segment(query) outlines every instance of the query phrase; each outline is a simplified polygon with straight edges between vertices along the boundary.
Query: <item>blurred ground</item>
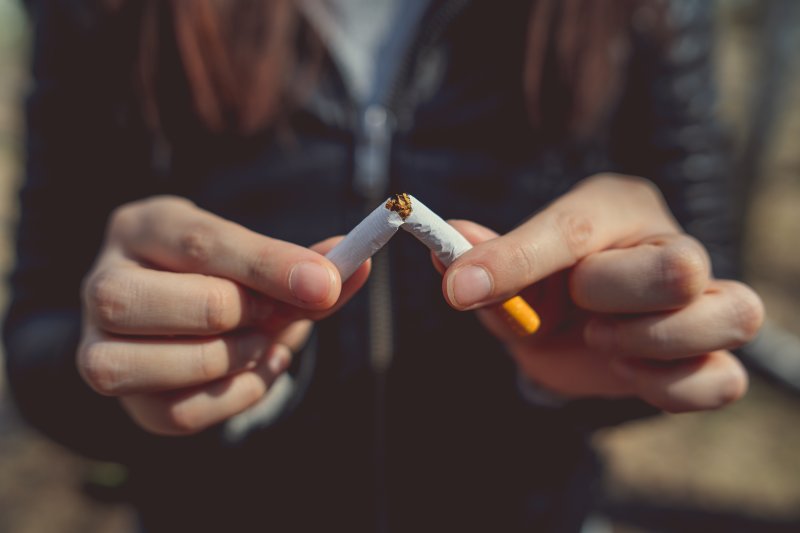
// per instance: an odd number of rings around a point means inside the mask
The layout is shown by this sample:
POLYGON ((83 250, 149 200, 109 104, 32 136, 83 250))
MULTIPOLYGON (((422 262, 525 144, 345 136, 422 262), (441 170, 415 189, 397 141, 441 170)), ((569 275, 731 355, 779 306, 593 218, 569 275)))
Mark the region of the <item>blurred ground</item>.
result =
MULTIPOLYGON (((600 432, 595 441, 608 462, 604 511, 614 519, 616 532, 684 531, 800 531, 800 399, 756 377, 747 398, 731 408, 712 413, 660 417, 600 432)), ((130 510, 122 506, 97 503, 83 494, 80 486, 95 466, 68 453, 25 428, 13 414, 0 379, 0 533, 99 532, 124 532, 133 529, 130 510)), ((800 67, 793 72, 786 72, 786 91, 766 149, 747 224, 746 271, 749 280, 765 299, 770 319, 800 335, 800 251, 797 246, 797 234, 800 229, 800 96, 800 67)), ((20 96, 24 88, 25 27, 16 0, 0 0, 0 267, 7 272, 10 259, 9 237, 14 217, 14 185, 20 169, 20 96)), ((720 3, 720 75, 723 99, 721 113, 738 133, 749 120, 746 104, 760 81, 758 16, 765 3, 754 0, 727 0, 720 3)), ((0 284, 0 307, 5 299, 5 287, 0 284)))

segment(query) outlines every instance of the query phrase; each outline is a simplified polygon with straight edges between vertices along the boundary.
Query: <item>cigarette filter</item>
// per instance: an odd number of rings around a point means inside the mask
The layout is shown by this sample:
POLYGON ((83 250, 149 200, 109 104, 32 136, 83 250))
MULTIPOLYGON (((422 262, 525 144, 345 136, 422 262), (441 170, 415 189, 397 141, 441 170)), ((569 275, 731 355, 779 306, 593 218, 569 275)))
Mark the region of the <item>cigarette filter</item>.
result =
MULTIPOLYGON (((453 227, 417 199, 412 196, 402 193, 393 197, 389 202, 398 197, 406 197, 401 201, 409 205, 409 213, 405 218, 402 228, 410 233, 426 245, 447 268, 460 256, 472 248, 472 244, 453 227)), ((521 296, 515 296, 501 303, 502 315, 513 329, 523 337, 535 333, 540 325, 540 319, 537 314, 521 296)))
MULTIPOLYGON (((361 264, 382 248, 401 226, 427 246, 446 267, 450 266, 457 258, 472 248, 471 243, 461 234, 417 199, 404 193, 392 195, 386 203, 379 206, 360 223, 333 249, 326 256, 339 270, 343 281, 349 278, 361 264)), ((537 331, 540 325, 540 319, 534 310, 518 295, 501 303, 502 315, 513 329, 521 336, 527 336, 537 331)))

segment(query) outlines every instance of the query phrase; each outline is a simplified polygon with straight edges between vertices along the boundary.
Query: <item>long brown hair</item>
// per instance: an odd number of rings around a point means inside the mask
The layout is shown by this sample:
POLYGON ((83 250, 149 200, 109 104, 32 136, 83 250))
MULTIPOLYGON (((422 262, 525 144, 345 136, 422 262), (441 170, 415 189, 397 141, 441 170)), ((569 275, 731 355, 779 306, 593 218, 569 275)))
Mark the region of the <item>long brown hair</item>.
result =
MULTIPOLYGON (((235 131, 241 134, 251 133, 273 122, 286 103, 288 73, 297 68, 296 43, 299 14, 291 0, 169 0, 165 3, 158 0, 145 0, 140 48, 139 73, 147 114, 154 125, 158 127, 159 107, 155 90, 161 18, 169 18, 196 114, 211 131, 235 131)), ((578 136, 588 135, 600 124, 620 87, 630 49, 630 28, 634 12, 644 3, 656 4, 660 0, 533 0, 531 5, 523 79, 531 121, 538 126, 546 126, 544 113, 548 83, 557 83, 565 103, 558 121, 562 128, 578 136)))

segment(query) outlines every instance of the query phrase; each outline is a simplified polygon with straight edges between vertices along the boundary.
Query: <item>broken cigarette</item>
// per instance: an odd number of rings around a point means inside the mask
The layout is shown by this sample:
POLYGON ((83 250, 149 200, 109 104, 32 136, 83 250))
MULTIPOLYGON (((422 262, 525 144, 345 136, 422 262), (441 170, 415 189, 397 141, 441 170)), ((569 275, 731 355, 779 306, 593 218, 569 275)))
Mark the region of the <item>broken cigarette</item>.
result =
MULTIPOLYGON (((403 193, 394 196, 390 201, 397 201, 401 198, 409 204, 409 213, 405 218, 402 228, 413 235, 428 247, 445 267, 449 267, 457 258, 472 248, 472 244, 453 227, 417 199, 409 195, 403 193)), ((501 303, 504 317, 512 327, 522 336, 527 336, 537 331, 540 325, 540 319, 536 313, 521 296, 515 296, 501 303)))
MULTIPOLYGON (((460 256, 472 248, 471 243, 461 234, 417 199, 405 193, 393 195, 385 204, 379 206, 350 232, 326 257, 337 266, 341 274, 342 280, 346 280, 359 266, 387 243, 401 226, 427 246, 447 268, 460 256)), ((540 318, 521 296, 514 296, 501 304, 502 314, 513 329, 521 336, 527 336, 537 331, 540 325, 540 318)))
POLYGON ((339 270, 342 281, 346 280, 368 259, 376 253, 392 238, 404 221, 399 213, 389 210, 382 203, 346 235, 344 239, 325 255, 339 270))

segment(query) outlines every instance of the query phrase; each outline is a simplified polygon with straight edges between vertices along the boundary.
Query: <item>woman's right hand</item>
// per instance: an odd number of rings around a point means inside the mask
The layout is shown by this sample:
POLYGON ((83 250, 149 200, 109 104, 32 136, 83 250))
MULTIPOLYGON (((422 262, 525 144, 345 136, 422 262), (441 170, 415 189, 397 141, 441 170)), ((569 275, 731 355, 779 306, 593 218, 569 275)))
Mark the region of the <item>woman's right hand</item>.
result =
POLYGON ((120 206, 111 216, 104 246, 83 285, 84 327, 76 362, 83 379, 100 394, 119 397, 125 409, 142 428, 157 434, 175 435, 195 433, 241 412, 261 399, 277 376, 287 368, 293 351, 299 350, 310 332, 311 321, 327 316, 346 302, 365 283, 370 270, 367 262, 343 285, 336 267, 322 255, 334 246, 338 238, 329 239, 309 249, 263 236, 203 210, 179 197, 157 197, 120 206))

